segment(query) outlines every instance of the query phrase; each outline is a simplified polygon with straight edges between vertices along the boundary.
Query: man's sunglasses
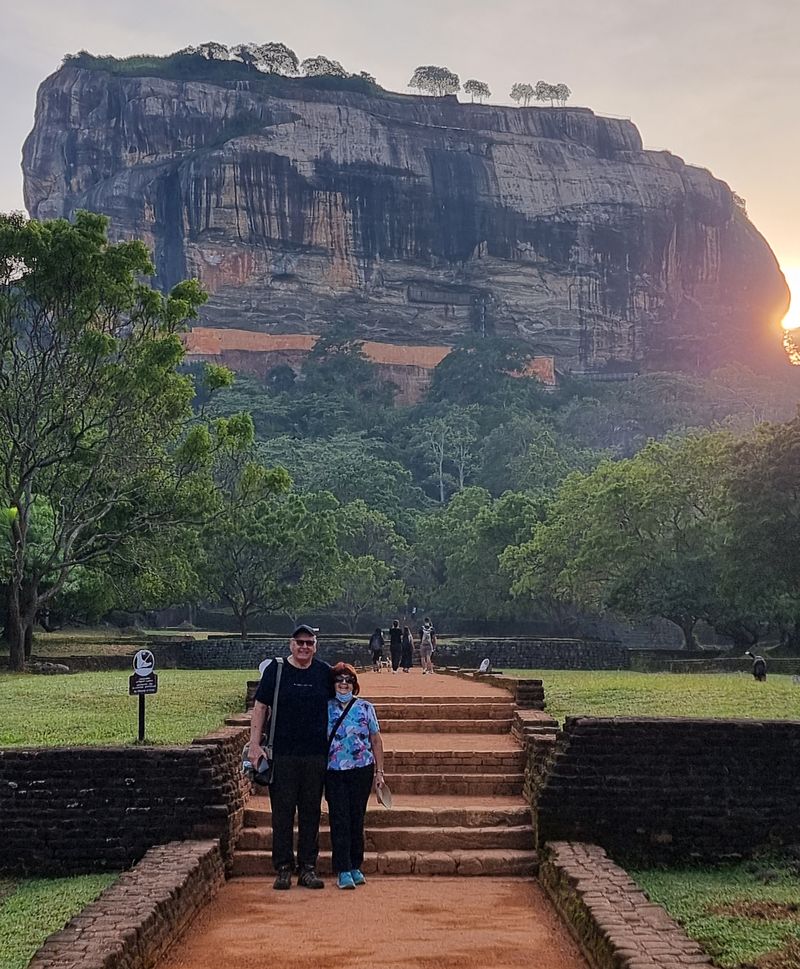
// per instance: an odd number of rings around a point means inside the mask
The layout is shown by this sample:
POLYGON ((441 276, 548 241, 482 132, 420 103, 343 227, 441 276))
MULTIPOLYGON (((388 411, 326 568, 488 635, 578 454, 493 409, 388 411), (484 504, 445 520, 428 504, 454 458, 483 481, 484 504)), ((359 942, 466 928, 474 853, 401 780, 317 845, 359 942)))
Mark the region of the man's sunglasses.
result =
POLYGON ((296 638, 295 641, 299 646, 303 646, 312 647, 316 645, 316 639, 302 639, 296 638))
POLYGON ((340 675, 335 677, 334 682, 337 683, 346 683, 355 684, 355 678, 350 675, 340 675))

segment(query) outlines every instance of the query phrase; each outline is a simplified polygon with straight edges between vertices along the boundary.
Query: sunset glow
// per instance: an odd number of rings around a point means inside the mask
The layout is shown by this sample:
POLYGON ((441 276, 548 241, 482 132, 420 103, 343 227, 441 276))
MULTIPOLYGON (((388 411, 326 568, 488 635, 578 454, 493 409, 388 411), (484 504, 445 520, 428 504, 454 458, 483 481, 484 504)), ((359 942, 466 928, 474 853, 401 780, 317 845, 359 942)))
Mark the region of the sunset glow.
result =
POLYGON ((788 311, 782 322, 783 329, 790 330, 800 328, 800 265, 795 267, 783 268, 783 272, 792 295, 791 296, 791 303, 788 311))

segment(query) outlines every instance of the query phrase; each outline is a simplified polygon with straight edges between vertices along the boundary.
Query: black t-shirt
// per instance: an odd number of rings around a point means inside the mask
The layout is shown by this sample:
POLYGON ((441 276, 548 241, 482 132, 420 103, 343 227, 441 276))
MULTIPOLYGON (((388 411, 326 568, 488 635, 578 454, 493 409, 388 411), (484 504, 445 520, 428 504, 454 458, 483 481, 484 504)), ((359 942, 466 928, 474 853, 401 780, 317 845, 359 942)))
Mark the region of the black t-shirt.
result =
MULTIPOLYGON (((327 736, 327 703, 332 694, 329 664, 313 659, 309 668, 301 669, 293 666, 285 658, 278 697, 276 724, 273 751, 274 755, 292 755, 299 756, 326 755, 328 747, 327 736)), ((277 668, 278 664, 273 661, 266 667, 256 694, 256 700, 268 706, 272 706, 277 668)), ((269 719, 265 724, 265 736, 269 730, 269 719)))
POLYGON ((393 627, 389 629, 390 645, 393 646, 400 646, 402 641, 402 630, 399 628, 393 627))

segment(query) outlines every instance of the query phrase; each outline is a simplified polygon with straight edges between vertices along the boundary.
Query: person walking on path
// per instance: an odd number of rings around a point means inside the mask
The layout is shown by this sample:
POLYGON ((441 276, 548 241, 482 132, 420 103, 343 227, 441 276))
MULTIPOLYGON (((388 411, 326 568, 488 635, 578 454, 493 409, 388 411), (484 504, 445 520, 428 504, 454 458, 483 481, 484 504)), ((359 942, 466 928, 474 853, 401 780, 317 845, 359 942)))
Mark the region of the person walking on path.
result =
POLYGON ((389 632, 392 673, 396 674, 401 662, 402 648, 402 631, 400 628, 399 620, 395 619, 389 632))
POLYGON ((276 705, 272 710, 278 665, 274 659, 264 670, 256 695, 251 721, 249 758, 255 767, 266 754, 262 745, 265 722, 271 716, 276 718, 273 751, 273 777, 269 788, 272 814, 272 861, 277 874, 273 887, 278 890, 290 890, 292 872, 296 867, 293 846, 293 831, 296 814, 298 829, 297 855, 298 885, 319 890, 325 885, 316 872, 318 854, 321 802, 327 766, 327 739, 328 703, 331 693, 329 665, 316 659, 316 629, 302 623, 294 629, 289 642, 290 654, 282 667, 276 705))
POLYGON ((403 627, 401 657, 401 666, 404 672, 408 673, 413 663, 413 637, 410 629, 407 625, 403 627))
POLYGON ((329 750, 325 789, 330 825, 332 848, 332 864, 339 889, 351 889, 367 883, 361 868, 364 855, 364 822, 370 791, 384 785, 383 745, 374 705, 359 697, 360 688, 355 667, 345 663, 337 663, 331 671, 336 696, 328 702, 328 726, 329 750))
POLYGON ((423 669, 422 670, 423 674, 429 673, 433 673, 432 654, 436 644, 435 632, 431 620, 426 616, 420 631, 420 656, 423 669))
POLYGON ((369 647, 371 651, 373 670, 375 672, 380 672, 381 668, 381 663, 385 642, 381 628, 376 628, 369 641, 369 647))

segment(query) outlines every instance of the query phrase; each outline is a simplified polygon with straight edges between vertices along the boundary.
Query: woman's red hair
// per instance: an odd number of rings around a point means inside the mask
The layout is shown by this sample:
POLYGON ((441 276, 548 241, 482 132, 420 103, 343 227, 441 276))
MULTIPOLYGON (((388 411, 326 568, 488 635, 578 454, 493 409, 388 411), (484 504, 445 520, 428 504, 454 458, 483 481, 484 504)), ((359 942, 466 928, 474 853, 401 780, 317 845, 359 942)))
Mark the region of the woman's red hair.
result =
POLYGON ((354 678, 353 691, 353 695, 358 695, 360 691, 357 672, 353 666, 347 663, 340 662, 333 666, 331 673, 332 683, 337 675, 348 674, 354 678))

